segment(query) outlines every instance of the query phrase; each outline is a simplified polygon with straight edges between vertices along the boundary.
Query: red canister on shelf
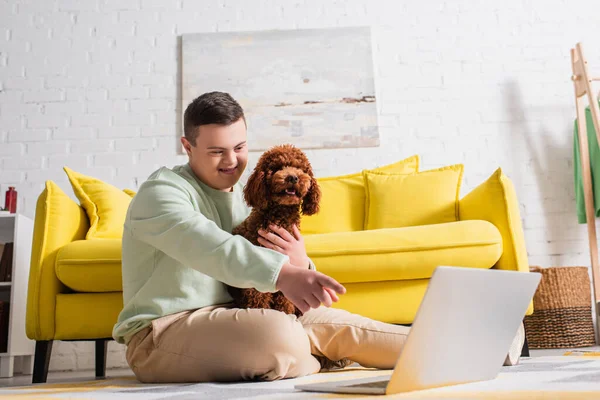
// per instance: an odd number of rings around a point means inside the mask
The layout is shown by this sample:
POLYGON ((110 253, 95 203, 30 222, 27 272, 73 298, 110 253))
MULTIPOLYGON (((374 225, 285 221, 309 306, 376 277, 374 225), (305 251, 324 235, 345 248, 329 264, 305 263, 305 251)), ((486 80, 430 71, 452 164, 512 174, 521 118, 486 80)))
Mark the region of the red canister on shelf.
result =
POLYGON ((11 213, 16 213, 17 203, 17 192, 14 187, 11 186, 6 192, 5 201, 5 206, 4 208, 8 210, 11 213))

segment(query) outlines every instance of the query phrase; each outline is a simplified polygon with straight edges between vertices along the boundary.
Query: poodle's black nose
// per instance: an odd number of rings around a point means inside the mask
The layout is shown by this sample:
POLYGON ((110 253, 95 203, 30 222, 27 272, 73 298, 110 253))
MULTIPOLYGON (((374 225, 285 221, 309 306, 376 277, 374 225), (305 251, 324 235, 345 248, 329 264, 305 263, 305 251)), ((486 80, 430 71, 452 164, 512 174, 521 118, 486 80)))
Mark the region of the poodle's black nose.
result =
POLYGON ((297 183, 298 181, 298 177, 293 175, 289 175, 291 176, 287 176, 286 180, 292 183, 293 184, 297 183))

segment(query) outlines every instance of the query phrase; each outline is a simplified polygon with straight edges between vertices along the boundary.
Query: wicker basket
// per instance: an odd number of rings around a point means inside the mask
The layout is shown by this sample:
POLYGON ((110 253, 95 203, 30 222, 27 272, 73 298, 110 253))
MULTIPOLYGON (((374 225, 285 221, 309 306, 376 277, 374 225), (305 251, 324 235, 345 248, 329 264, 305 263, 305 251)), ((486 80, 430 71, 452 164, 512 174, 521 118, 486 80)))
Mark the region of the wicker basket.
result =
POLYGON ((590 281, 587 267, 556 267, 548 268, 530 267, 531 272, 538 272, 542 274, 541 282, 534 297, 534 313, 524 319, 527 340, 530 348, 567 348, 591 346, 595 345, 595 336, 592 315, 590 281))

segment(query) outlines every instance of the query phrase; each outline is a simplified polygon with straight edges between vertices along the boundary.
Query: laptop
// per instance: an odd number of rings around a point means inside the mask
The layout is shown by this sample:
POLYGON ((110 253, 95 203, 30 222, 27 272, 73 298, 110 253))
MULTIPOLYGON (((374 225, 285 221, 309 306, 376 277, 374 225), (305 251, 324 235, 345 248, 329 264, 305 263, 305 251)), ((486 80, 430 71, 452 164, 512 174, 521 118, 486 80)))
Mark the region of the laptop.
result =
POLYGON ((315 392, 369 394, 393 394, 494 379, 498 375, 540 281, 541 274, 537 273, 441 266, 435 269, 413 323, 403 349, 391 374, 381 377, 295 385, 296 389, 315 392))

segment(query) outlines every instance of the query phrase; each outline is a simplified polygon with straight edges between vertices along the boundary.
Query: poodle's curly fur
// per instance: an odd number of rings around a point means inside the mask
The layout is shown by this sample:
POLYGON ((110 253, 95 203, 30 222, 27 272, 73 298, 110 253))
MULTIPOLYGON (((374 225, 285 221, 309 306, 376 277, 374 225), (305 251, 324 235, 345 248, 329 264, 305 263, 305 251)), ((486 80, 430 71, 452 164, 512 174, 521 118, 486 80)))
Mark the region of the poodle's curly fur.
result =
MULTIPOLYGON (((261 244, 257 241, 259 228, 271 232, 269 225, 273 224, 287 230, 293 235, 292 227, 295 223, 300 230, 300 222, 301 214, 310 215, 318 212, 321 193, 307 156, 300 149, 288 144, 273 147, 262 154, 244 189, 244 198, 246 202, 252 209, 250 215, 239 225, 231 233, 243 236, 256 246, 261 244)), ((227 286, 228 291, 234 300, 234 306, 238 308, 264 308, 273 309, 298 316, 303 315, 281 292, 269 293, 263 293, 251 288, 238 288, 227 286)))

